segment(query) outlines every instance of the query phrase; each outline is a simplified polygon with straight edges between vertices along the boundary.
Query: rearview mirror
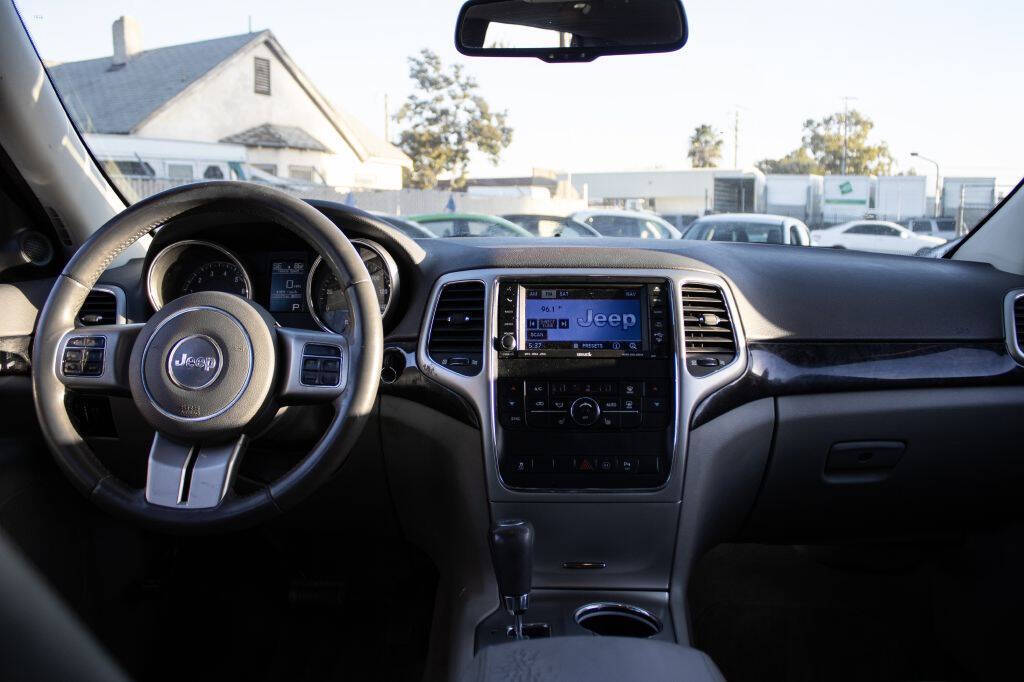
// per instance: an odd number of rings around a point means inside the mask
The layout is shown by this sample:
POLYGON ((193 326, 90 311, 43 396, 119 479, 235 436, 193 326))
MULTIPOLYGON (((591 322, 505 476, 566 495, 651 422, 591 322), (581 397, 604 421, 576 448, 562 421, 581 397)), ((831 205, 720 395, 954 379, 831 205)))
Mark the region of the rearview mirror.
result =
POLYGON ((474 56, 537 57, 548 62, 587 62, 603 55, 677 51, 687 41, 688 29, 682 0, 470 0, 463 5, 458 17, 456 31, 456 47, 462 54, 474 56))

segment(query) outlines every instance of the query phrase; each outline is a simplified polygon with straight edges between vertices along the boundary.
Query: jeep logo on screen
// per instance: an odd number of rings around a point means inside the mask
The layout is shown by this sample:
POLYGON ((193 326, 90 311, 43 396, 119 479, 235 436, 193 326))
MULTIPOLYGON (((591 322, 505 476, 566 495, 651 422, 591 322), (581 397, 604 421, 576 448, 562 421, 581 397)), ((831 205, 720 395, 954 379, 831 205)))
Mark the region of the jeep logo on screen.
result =
POLYGON ((585 317, 577 317, 577 324, 582 327, 588 327, 592 326, 601 327, 619 327, 626 331, 637 324, 637 316, 631 313, 621 314, 614 313, 612 314, 594 313, 593 309, 588 308, 585 317))
POLYGON ((177 386, 190 390, 198 390, 206 387, 213 383, 219 375, 222 367, 222 356, 220 348, 212 338, 204 335, 192 335, 179 340, 173 347, 168 357, 167 370, 170 378, 177 386))

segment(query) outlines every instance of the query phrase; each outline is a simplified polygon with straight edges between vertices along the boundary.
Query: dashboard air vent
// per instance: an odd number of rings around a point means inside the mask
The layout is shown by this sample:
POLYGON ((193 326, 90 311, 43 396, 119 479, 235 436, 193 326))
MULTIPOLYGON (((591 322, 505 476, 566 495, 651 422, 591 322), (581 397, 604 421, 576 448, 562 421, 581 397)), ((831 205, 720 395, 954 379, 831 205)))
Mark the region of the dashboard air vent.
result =
POLYGON ((440 292, 431 325, 428 343, 428 355, 432 360, 453 371, 468 376, 474 376, 481 371, 484 348, 485 292, 483 282, 458 282, 445 285, 440 292))
POLYGON ((718 286, 701 284, 684 284, 681 289, 683 314, 686 363, 690 372, 697 376, 706 375, 733 361, 737 354, 735 335, 723 292, 718 286))
POLYGON ((78 323, 83 326, 117 324, 117 300, 114 294, 108 291, 94 288, 88 295, 79 312, 77 319, 78 323))

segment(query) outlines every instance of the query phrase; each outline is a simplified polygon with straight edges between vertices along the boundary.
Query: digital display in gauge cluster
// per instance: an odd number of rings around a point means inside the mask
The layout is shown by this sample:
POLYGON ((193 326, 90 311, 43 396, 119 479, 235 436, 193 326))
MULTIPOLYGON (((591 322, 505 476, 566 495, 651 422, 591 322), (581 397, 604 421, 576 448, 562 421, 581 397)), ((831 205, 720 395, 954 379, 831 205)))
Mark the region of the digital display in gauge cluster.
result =
POLYGON ((270 312, 306 312, 307 260, 305 254, 287 254, 277 255, 271 259, 269 308, 270 312))

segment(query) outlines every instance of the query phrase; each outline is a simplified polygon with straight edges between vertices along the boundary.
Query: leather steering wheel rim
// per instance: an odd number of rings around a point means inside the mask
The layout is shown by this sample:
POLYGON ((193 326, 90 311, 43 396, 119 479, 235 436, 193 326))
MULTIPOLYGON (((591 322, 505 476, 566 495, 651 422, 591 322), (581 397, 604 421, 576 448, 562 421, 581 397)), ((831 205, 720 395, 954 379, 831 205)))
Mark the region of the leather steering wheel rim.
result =
MULTIPOLYGON (((42 433, 57 463, 75 487, 101 507, 151 527, 175 531, 210 531, 245 527, 286 510, 301 501, 339 469, 362 430, 376 400, 383 345, 383 333, 375 289, 358 253, 337 226, 309 204, 278 190, 249 183, 216 181, 183 186, 149 197, 115 216, 84 243, 59 275, 38 318, 32 353, 33 396, 42 433), (347 379, 340 394, 332 400, 336 414, 321 439, 291 470, 269 485, 247 495, 226 494, 214 507, 180 508, 151 504, 144 490, 131 487, 114 475, 94 454, 74 426, 66 408, 67 387, 58 374, 62 340, 75 331, 75 319, 87 295, 109 265, 134 242, 186 212, 227 205, 295 232, 316 250, 331 267, 348 296, 352 321, 344 337, 343 353, 347 353, 347 379)), ((281 365, 268 358, 275 371, 266 409, 278 404, 281 365)), ((269 326, 274 342, 271 353, 281 355, 281 331, 269 326)), ((254 303, 244 303, 270 322, 268 314, 254 303)), ((89 326, 76 331, 90 332, 89 326)))

